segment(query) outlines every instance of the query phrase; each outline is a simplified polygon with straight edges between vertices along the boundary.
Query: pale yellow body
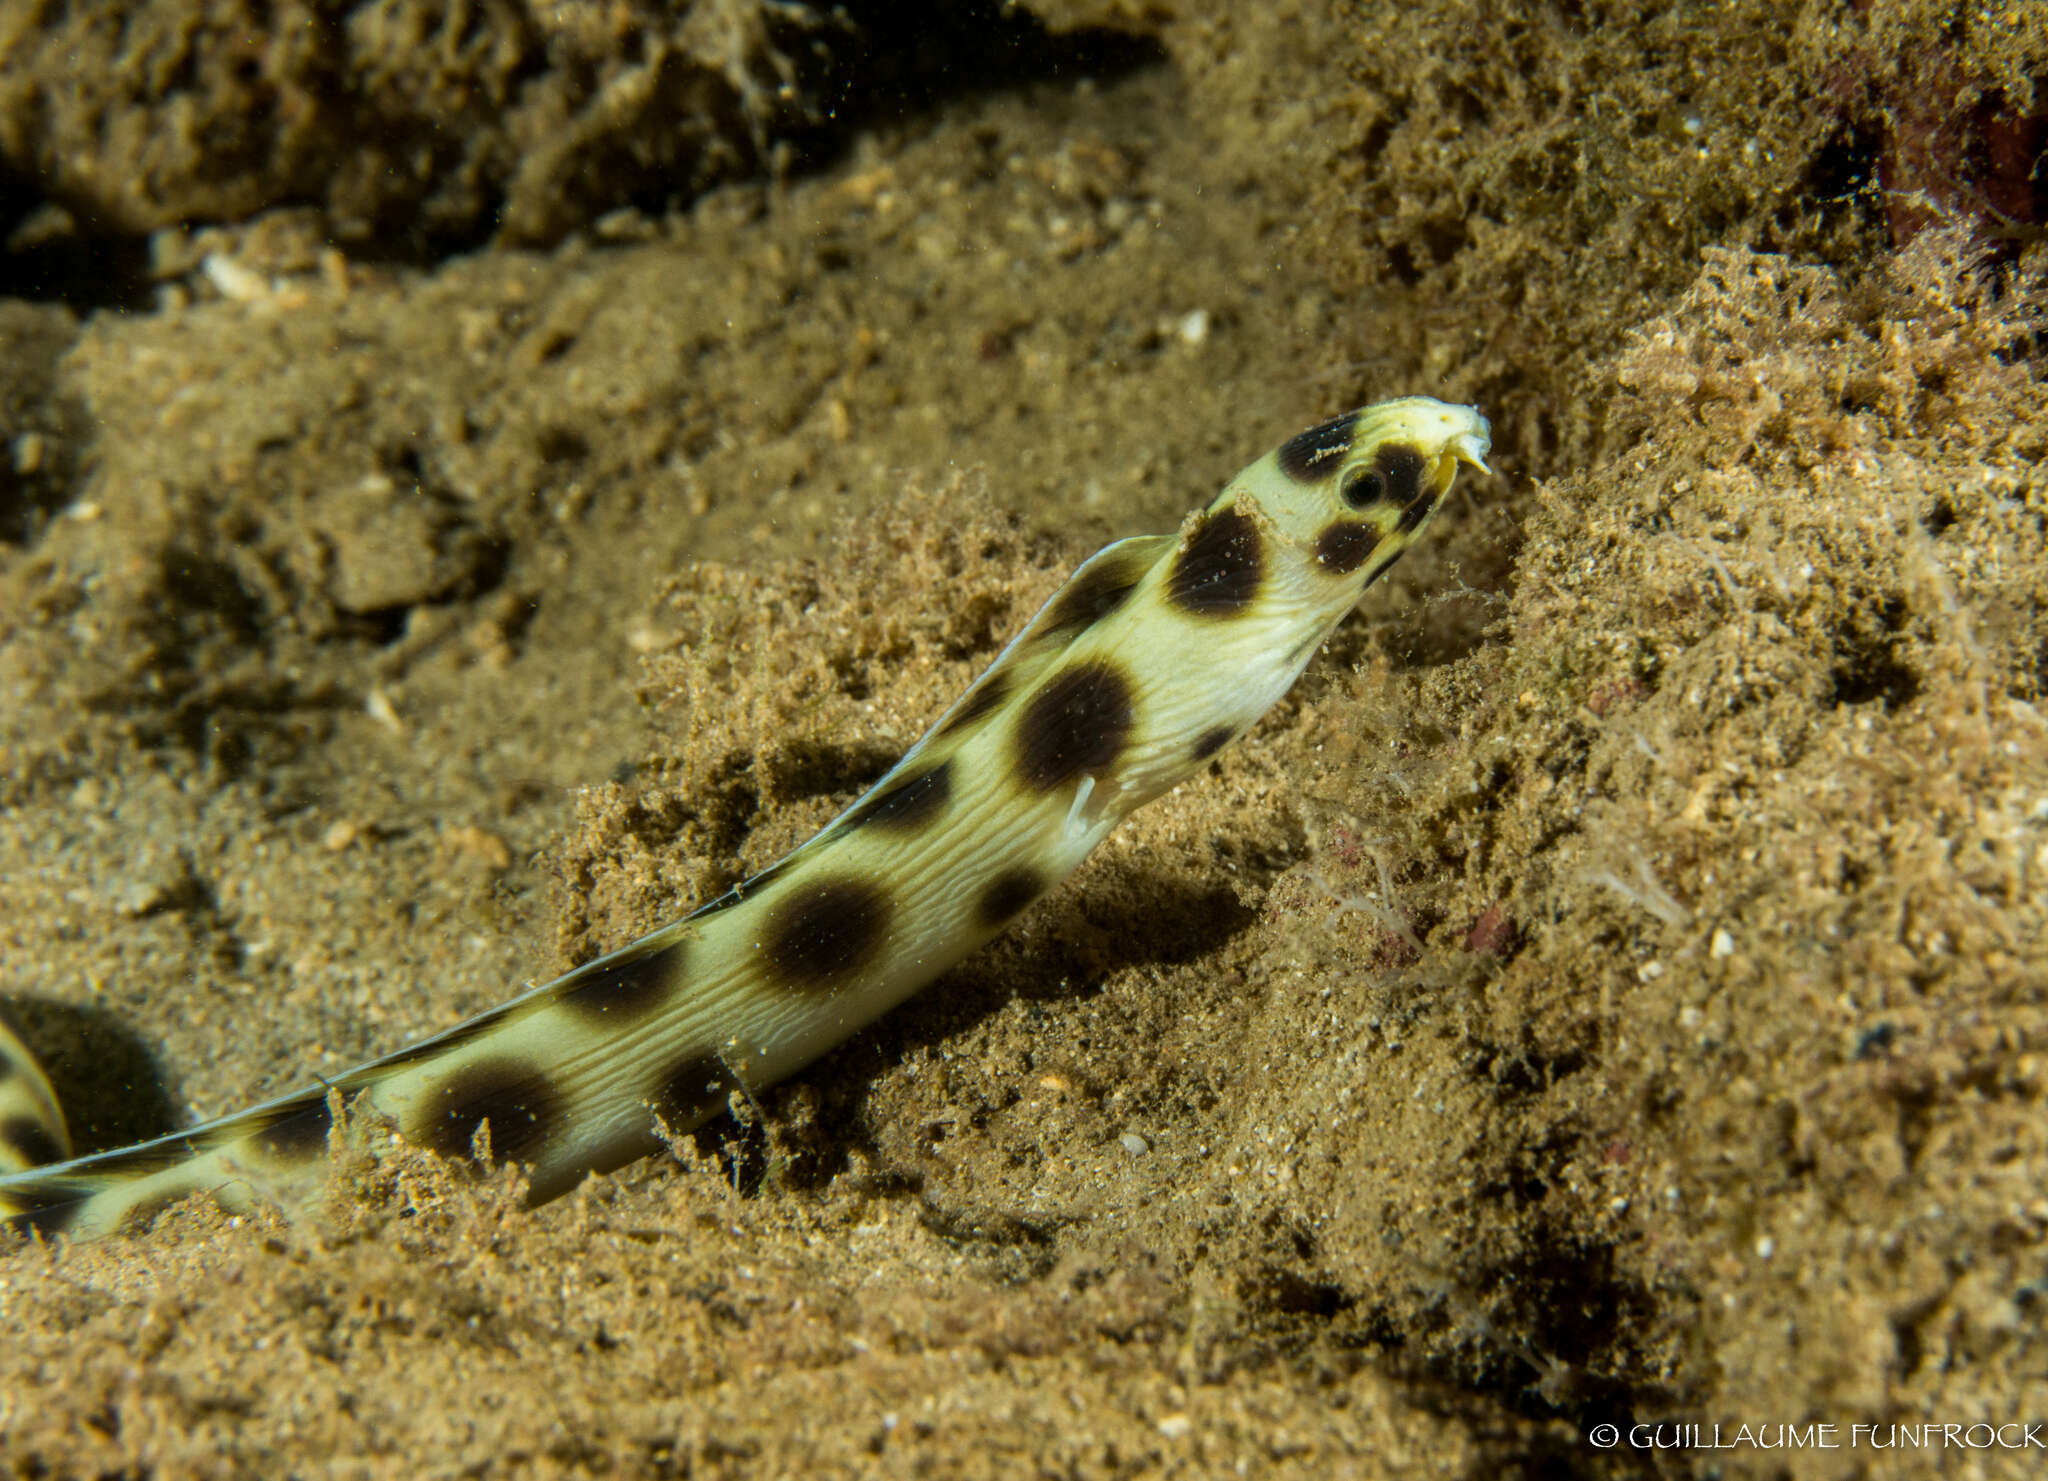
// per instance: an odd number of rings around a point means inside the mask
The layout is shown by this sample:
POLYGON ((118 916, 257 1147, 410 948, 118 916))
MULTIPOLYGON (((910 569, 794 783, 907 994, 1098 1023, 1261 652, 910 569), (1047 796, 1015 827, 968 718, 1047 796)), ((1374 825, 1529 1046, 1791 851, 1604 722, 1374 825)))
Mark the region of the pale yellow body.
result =
MULTIPOLYGON (((353 1071, 339 1081, 140 1147, 0 1177, 0 1213, 30 1228, 91 1238, 190 1191, 209 1190, 233 1206, 263 1200, 292 1205, 317 1185, 332 1123, 330 1093, 348 1104, 352 1125, 386 1125, 449 1156, 465 1156, 485 1126, 493 1151, 529 1167, 536 1201, 654 1148, 660 1123, 681 1132, 720 1112, 735 1089, 763 1087, 795 1071, 936 978, 1072 869, 1131 811, 1196 771, 1278 700, 1365 588, 1422 532, 1461 461, 1484 468, 1487 424, 1474 410, 1412 397, 1353 413, 1299 435, 1250 466, 1177 534, 1119 541, 1083 565, 987 672, 878 785, 817 837, 724 899, 439 1037, 353 1071)), ((0 1040, 0 1089, 43 1082, 12 1037, 0 1040)))

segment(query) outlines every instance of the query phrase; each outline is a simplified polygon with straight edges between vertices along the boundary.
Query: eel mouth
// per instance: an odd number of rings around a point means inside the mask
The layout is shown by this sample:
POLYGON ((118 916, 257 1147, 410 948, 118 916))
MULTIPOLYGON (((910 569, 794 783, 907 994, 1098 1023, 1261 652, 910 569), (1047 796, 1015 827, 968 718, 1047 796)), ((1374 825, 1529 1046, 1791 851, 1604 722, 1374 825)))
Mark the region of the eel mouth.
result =
POLYGON ((1469 414, 1474 424, 1448 438, 1438 454, 1433 474, 1439 496, 1448 491, 1459 465, 1463 464, 1489 476, 1492 472, 1485 460, 1490 451, 1490 425, 1484 416, 1474 411, 1469 414))

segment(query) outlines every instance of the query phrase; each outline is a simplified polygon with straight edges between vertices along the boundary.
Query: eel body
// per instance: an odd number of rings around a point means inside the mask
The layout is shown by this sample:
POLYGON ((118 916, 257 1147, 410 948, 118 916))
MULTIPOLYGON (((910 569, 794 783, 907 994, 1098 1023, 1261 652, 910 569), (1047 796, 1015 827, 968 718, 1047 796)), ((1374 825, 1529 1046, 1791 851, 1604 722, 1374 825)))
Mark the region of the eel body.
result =
POLYGON ((1174 534, 1122 539, 1086 561, 970 688, 875 786, 807 843, 727 894, 629 945, 444 1032, 315 1087, 152 1142, 69 1161, 63 1121, 42 1074, 19 1041, 0 1027, 0 1224, 75 1238, 99 1237, 192 1192, 210 1191, 232 1209, 268 1202, 294 1209, 322 1186, 337 1104, 351 1127, 386 1126, 445 1157, 471 1158, 486 1125, 491 1153, 529 1168, 532 1201, 552 1199, 592 1172, 620 1167, 725 1110, 731 1093, 765 1087, 797 1070, 925 985, 993 935, 1074 868, 1127 814, 1198 771, 1283 695, 1333 628, 1426 527, 1462 462, 1484 470, 1489 425, 1476 410, 1412 396, 1348 413, 1301 433, 1254 462, 1174 534))

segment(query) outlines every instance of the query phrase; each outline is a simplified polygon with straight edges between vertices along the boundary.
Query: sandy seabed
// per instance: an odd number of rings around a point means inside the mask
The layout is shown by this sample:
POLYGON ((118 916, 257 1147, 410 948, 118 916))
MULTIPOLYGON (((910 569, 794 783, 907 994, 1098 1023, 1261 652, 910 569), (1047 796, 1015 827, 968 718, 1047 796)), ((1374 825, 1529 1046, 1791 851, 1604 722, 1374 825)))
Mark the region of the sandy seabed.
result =
POLYGON ((2036 1475, 2048 1399, 2048 520, 2037 241, 1992 251, 1963 224, 1918 232, 1817 193, 1826 129, 1746 152, 1732 119, 1770 87, 1735 68, 1665 114, 1583 114, 1563 171, 1559 98, 1595 52, 1668 93, 1656 21, 1617 13, 1600 48, 1455 7, 1370 24, 1305 8, 1240 22, 1162 6, 1155 65, 953 98, 783 182, 722 184, 673 213, 617 212, 560 240, 401 265, 343 244, 305 207, 157 237, 154 306, 126 314, 0 301, 0 394, 15 470, 0 503, 0 1003, 49 1063, 83 1147, 113 1146, 290 1089, 441 1027, 666 920, 807 837, 912 742, 1081 558, 1112 537, 1169 528, 1260 450, 1345 405, 1412 391, 1477 402, 1496 419, 1497 477, 1471 479, 1274 714, 1200 778, 1141 813, 999 943, 740 1117, 533 1213, 516 1186, 408 1153, 342 1167, 324 1211, 291 1224, 185 1204, 104 1245, 0 1249, 0 1461, 15 1476, 2036 1475), (1393 54, 1438 57, 1397 109, 1374 81, 1393 54))

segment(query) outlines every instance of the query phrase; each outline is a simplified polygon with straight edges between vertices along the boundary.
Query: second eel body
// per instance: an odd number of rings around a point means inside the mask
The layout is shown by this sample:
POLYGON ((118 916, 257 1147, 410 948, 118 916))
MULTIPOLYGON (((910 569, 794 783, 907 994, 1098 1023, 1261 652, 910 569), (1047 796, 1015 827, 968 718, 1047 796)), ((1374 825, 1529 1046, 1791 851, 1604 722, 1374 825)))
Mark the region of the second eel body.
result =
POLYGON ((189 1193, 210 1190, 227 1206, 298 1202, 321 1185, 336 1090, 355 1124, 386 1124, 445 1157, 467 1157, 485 1124, 493 1153, 528 1166, 536 1203, 658 1148, 659 1122, 681 1133, 720 1113, 734 1090, 763 1088, 798 1069, 953 966, 1074 868, 1130 812, 1195 773, 1282 696, 1335 625, 1422 532, 1462 462, 1483 469, 1490 429, 1476 410, 1418 397, 1385 402, 1312 427, 1254 462, 1175 534, 1122 539, 1085 562, 989 668, 880 782, 809 842, 733 891, 654 933, 441 1034, 307 1090, 138 1147, 34 1167, 68 1149, 61 1117, 28 1051, 0 1028, 0 1173, 0 1223, 95 1238, 189 1193))

